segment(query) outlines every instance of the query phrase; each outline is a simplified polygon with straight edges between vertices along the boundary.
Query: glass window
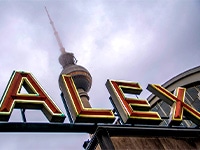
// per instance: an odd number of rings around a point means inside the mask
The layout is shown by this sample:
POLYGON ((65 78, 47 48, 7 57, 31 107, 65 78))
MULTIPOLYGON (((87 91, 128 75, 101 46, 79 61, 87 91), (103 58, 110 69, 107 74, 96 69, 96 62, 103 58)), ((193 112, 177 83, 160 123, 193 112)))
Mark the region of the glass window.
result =
POLYGON ((190 98, 191 100, 191 97, 193 102, 197 97, 198 91, 197 92, 196 88, 192 87, 193 88, 188 88, 186 91, 187 94, 185 95, 188 95, 190 98))
MULTIPOLYGON (((200 112, 200 85, 196 85, 198 86, 191 87, 186 90, 185 101, 184 99, 185 103, 186 103, 194 108, 198 111, 200 112)), ((152 111, 157 111, 161 117, 165 117, 165 118, 161 124, 159 125, 162 125, 167 126, 169 121, 169 119, 168 118, 171 110, 171 106, 166 103, 163 101, 162 100, 158 100, 158 101, 154 107, 153 106, 152 111)), ((181 124, 180 126, 189 127, 196 127, 196 123, 195 125, 191 120, 187 120, 187 118, 183 117, 184 119, 181 124)))

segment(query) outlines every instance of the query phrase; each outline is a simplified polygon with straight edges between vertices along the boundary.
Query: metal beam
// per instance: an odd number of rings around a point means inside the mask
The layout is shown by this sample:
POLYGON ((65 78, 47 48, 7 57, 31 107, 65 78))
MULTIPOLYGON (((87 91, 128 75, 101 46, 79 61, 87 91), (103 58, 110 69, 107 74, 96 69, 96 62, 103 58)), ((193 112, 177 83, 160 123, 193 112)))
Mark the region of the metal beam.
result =
POLYGON ((69 123, 41 123, 15 122, 1 122, 0 125, 0 132, 66 132, 85 133, 94 134, 97 129, 106 129, 106 130, 110 136, 149 136, 153 137, 154 136, 159 137, 157 136, 163 137, 167 137, 165 136, 172 137, 200 137, 200 128, 189 128, 175 127, 171 127, 149 126, 137 126, 123 125, 103 124, 83 123, 77 123, 73 124, 69 123))
POLYGON ((34 123, 20 122, 18 123, 14 122, 3 123, 5 122, 1 123, 0 124, 0 132, 61 132, 65 133, 66 132, 83 133, 94 133, 97 127, 96 125, 92 124, 79 124, 61 123, 34 123))
POLYGON ((200 137, 200 129, 198 128, 189 128, 171 127, 157 127, 159 126, 151 127, 144 126, 142 127, 138 126, 132 127, 116 126, 110 127, 112 126, 105 126, 107 127, 102 126, 99 128, 105 128, 108 132, 110 136, 131 136, 144 137, 142 136, 151 137, 200 137))

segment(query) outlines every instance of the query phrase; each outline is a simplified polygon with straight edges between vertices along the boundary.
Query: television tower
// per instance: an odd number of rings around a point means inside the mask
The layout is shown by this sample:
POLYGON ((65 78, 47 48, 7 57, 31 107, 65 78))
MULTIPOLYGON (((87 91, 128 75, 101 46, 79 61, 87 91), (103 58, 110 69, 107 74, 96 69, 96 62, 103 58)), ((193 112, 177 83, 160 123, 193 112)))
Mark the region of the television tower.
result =
MULTIPOLYGON (((62 65, 63 69, 61 72, 59 79, 59 85, 61 88, 61 75, 64 74, 71 75, 73 79, 80 96, 83 104, 85 108, 89 108, 91 107, 89 103, 89 97, 87 93, 90 90, 92 82, 92 78, 88 70, 81 66, 76 64, 77 63, 76 58, 75 58, 73 53, 66 52, 61 41, 57 31, 51 18, 46 7, 45 8, 46 12, 49 19, 55 35, 57 42, 61 52, 61 54, 59 58, 59 63, 62 65)), ((62 92, 62 89, 61 90, 62 92)))

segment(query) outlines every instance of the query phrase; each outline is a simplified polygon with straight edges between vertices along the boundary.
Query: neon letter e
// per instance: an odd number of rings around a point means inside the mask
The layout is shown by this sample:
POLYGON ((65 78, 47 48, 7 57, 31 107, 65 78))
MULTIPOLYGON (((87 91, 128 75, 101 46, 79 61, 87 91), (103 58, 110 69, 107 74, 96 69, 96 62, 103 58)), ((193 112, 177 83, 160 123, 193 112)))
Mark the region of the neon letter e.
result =
POLYGON ((114 106, 118 111, 120 115, 120 116, 124 123, 137 124, 159 124, 161 121, 161 119, 158 113, 157 112, 149 111, 151 107, 147 100, 143 100, 134 98, 127 98, 124 93, 133 94, 139 95, 141 93, 142 89, 138 83, 123 81, 119 81, 109 80, 106 82, 106 86, 110 94, 112 99, 111 100, 114 105, 114 106))

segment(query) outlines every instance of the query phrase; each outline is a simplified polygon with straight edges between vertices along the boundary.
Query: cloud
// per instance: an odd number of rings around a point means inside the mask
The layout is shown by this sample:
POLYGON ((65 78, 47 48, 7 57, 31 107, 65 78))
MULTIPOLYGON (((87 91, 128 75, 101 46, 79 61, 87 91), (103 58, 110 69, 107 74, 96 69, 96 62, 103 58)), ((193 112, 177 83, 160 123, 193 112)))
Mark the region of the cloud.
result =
MULTIPOLYGON (((1 20, 0 29, 0 59, 1 61, 0 66, 2 73, 0 74, 1 82, 0 91, 2 94, 13 70, 22 70, 32 72, 38 81, 61 109, 65 112, 60 96, 60 90, 58 84, 58 78, 62 69, 58 61, 60 52, 43 6, 46 5, 58 31, 63 44, 67 50, 73 52, 78 60, 78 64, 83 66, 88 69, 93 77, 93 85, 89 94, 91 98, 90 101, 94 107, 113 108, 110 103, 109 98, 109 94, 105 86, 106 79, 126 80, 140 83, 144 90, 141 97, 146 98, 150 93, 145 89, 148 83, 156 83, 161 84, 176 75, 188 69, 199 65, 200 47, 200 32, 199 28, 200 24, 200 3, 197 1, 156 1, 158 0, 146 1, 115 0, 91 1, 87 0, 83 1, 57 1, 50 0, 46 1, 0 1, 0 16, 1 20)), ((21 149, 26 149, 33 144, 32 140, 38 138, 37 142, 38 144, 32 147, 36 149, 45 148, 51 149, 55 147, 73 149, 82 149, 83 141, 87 139, 88 135, 84 134, 78 135, 56 135, 56 141, 53 136, 45 135, 23 135, 17 134, 13 135, 7 134, 4 136, 0 136, 1 139, 8 138, 12 139, 13 143, 9 145, 11 150, 18 148, 23 145, 21 149), (24 141, 25 137, 28 142, 24 145, 18 141, 24 141), (48 143, 53 143, 55 144, 47 147, 48 143), (69 139, 73 136, 73 140, 69 139)), ((30 121, 35 121, 44 119, 41 112, 32 112, 28 111, 27 114, 30 121)), ((21 119, 20 112, 16 109, 11 120, 16 121, 21 119)), ((6 141, 4 141, 2 147, 6 146, 6 141)))

